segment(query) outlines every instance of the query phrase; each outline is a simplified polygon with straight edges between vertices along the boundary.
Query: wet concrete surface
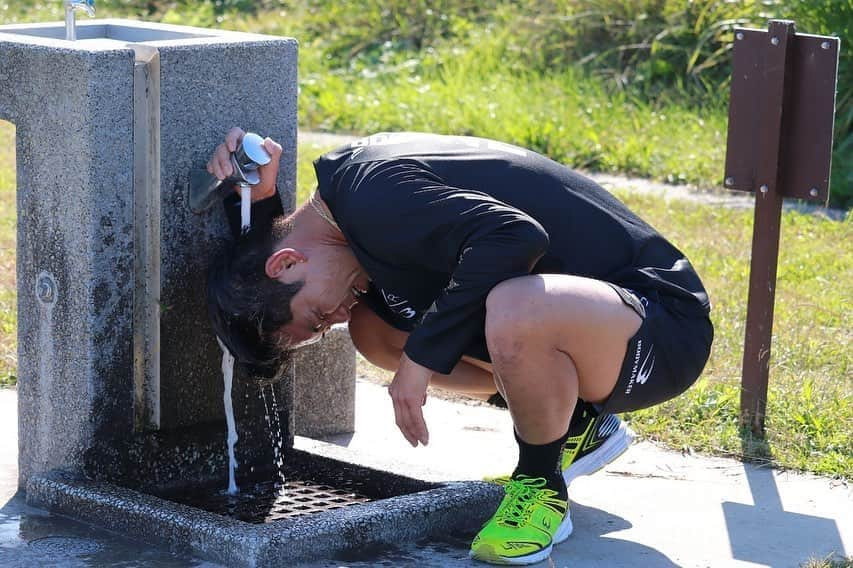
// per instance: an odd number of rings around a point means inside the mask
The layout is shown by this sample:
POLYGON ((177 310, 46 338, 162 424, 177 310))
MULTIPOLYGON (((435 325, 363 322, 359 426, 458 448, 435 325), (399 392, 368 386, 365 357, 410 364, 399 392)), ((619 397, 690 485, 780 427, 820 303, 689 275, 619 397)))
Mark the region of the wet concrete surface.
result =
POLYGON ((0 500, 0 566, 7 568, 65 568, 100 567, 143 568, 215 568, 219 565, 196 559, 175 555, 163 550, 70 519, 28 506, 23 493, 17 491, 17 392, 12 389, 0 389, 0 500))
POLYGON ((213 568, 219 565, 195 559, 173 555, 168 552, 56 515, 27 506, 21 493, 9 499, 2 497, 4 504, 0 509, 0 566, 12 568, 51 567, 74 568, 81 567, 133 567, 172 568, 195 567, 213 568))

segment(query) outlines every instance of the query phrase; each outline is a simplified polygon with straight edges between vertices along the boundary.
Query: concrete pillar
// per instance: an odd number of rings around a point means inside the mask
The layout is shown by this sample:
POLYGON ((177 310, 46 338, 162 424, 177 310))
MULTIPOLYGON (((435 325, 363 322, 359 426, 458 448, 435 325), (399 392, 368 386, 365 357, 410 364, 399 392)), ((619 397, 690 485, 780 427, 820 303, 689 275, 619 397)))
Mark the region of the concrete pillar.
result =
MULTIPOLYGON (((219 367, 221 355, 206 316, 203 287, 207 264, 228 233, 221 207, 197 216, 186 206, 189 169, 201 167, 229 127, 236 125, 277 139, 284 146, 279 185, 285 210, 293 209, 295 190, 296 154, 297 43, 294 39, 120 20, 79 21, 77 42, 65 42, 62 24, 0 25, 0 117, 17 125, 18 224, 20 485, 31 475, 53 469, 111 477, 132 476, 143 460, 170 455, 165 440, 209 439, 224 447, 223 384, 219 367)), ((234 394, 246 462, 259 449, 248 447, 251 439, 267 445, 261 402, 254 390, 238 384, 234 394)), ((292 376, 278 387, 287 446, 292 439, 292 376)))

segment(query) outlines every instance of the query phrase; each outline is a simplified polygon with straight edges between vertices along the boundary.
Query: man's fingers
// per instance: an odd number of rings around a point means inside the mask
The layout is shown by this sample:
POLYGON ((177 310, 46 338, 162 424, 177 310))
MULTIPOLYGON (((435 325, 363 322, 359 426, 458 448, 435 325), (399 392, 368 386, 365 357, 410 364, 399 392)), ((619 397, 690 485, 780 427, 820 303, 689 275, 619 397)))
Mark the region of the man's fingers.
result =
POLYGON ((225 144, 221 144, 217 149, 214 158, 215 165, 213 166, 219 171, 219 179, 223 179, 230 176, 233 172, 233 168, 231 162, 230 153, 225 144))
POLYGON ((267 152, 269 153, 273 160, 278 160, 282 153, 282 146, 272 139, 268 137, 264 139, 264 146, 267 152))
POLYGON ((428 433, 421 409, 419 403, 412 399, 399 400, 400 417, 402 424, 401 429, 409 442, 415 447, 419 441, 424 446, 428 444, 428 433))
POLYGON ((210 160, 207 164, 207 171, 221 180, 230 176, 233 172, 233 168, 230 161, 230 154, 227 149, 226 144, 223 143, 218 146, 210 160))
POLYGON ((206 165, 207 171, 218 179, 223 180, 233 174, 233 168, 230 159, 231 152, 235 151, 245 134, 241 128, 234 127, 225 135, 225 141, 217 146, 212 156, 206 165))
POLYGON ((278 174, 279 164, 282 153, 282 146, 270 138, 264 139, 264 147, 271 157, 270 162, 263 166, 259 167, 258 171, 260 178, 260 182, 256 185, 257 193, 257 198, 253 190, 253 200, 258 200, 270 197, 275 194, 275 182, 278 174))
POLYGON ((422 407, 416 404, 410 408, 411 428, 412 432, 421 444, 425 446, 428 445, 429 437, 428 432, 421 408, 422 407))
POLYGON ((237 127, 232 127, 226 135, 225 141, 225 145, 228 152, 234 152, 241 141, 245 133, 243 130, 237 127))
POLYGON ((413 421, 410 409, 404 402, 401 405, 403 425, 404 435, 413 447, 417 447, 419 440, 417 433, 413 427, 413 421))
POLYGON ((214 156, 208 164, 207 167, 208 172, 215 176, 219 180, 223 179, 221 168, 217 159, 214 156))
POLYGON ((415 448, 417 445, 417 440, 409 431, 406 420, 404 406, 400 401, 394 399, 392 394, 392 397, 394 407, 396 424, 406 440, 415 448))

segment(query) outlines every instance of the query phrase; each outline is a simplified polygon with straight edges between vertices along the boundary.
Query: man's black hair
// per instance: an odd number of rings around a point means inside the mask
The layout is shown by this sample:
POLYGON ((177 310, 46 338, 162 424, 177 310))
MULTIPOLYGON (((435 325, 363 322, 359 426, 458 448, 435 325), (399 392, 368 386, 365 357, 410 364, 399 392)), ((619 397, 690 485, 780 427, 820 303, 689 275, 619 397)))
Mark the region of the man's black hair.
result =
POLYGON ((291 300, 303 285, 303 281, 287 284, 266 276, 265 265, 275 246, 290 231, 290 224, 282 217, 273 222, 271 230, 258 234, 250 233, 227 246, 223 252, 212 262, 208 272, 207 287, 208 312, 216 334, 246 372, 240 373, 260 382, 268 382, 280 379, 287 361, 286 351, 280 347, 280 328, 292 321, 291 300))

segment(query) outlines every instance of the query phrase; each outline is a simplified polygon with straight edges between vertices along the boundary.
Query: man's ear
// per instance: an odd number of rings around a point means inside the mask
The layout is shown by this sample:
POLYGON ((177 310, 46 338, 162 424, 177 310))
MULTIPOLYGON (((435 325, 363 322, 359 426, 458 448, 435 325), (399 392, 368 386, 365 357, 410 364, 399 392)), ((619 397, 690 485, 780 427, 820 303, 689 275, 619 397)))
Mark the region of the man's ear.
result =
POLYGON ((306 262, 308 260, 306 256, 300 252, 292 248, 283 248, 274 251, 268 258, 265 264, 265 272, 268 277, 273 278, 277 278, 282 275, 285 271, 300 263, 306 262))

